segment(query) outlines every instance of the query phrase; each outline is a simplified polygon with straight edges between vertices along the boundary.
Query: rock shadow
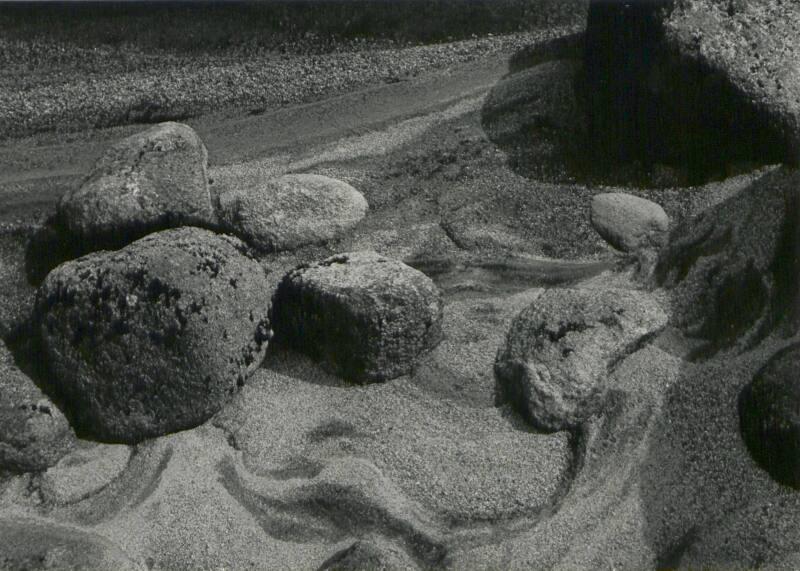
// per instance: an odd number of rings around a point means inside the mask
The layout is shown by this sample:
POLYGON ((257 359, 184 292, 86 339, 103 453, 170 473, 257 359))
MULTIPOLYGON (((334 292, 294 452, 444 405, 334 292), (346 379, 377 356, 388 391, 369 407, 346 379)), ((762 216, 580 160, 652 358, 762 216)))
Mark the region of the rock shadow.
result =
POLYGON ((590 14, 588 32, 525 48, 510 57, 508 74, 492 88, 481 111, 481 123, 489 139, 507 154, 509 167, 523 177, 559 183, 596 184, 654 188, 698 185, 752 170, 758 166, 780 163, 787 155, 787 147, 771 122, 730 84, 722 74, 665 49, 659 28, 651 22, 656 2, 628 3, 631 10, 620 15, 619 6, 598 4, 590 14), (600 33, 608 25, 621 34, 600 33))

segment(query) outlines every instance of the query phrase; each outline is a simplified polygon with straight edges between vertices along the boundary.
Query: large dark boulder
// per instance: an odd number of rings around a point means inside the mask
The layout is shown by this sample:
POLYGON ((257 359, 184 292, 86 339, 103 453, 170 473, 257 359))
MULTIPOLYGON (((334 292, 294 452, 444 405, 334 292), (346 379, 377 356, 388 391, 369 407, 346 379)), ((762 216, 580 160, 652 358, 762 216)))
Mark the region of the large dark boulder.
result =
POLYGON ((800 29, 800 3, 777 0, 656 0, 637 2, 593 0, 590 7, 586 39, 584 76, 589 115, 589 132, 596 150, 608 160, 621 163, 669 164, 688 168, 690 178, 699 179, 723 175, 731 164, 785 162, 796 163, 800 154, 800 69, 796 64, 800 51, 796 38, 800 29))
POLYGON ((80 187, 66 193, 59 203, 55 222, 64 239, 75 242, 74 248, 81 253, 108 248, 118 248, 151 232, 184 225, 206 225, 215 222, 215 205, 210 194, 207 177, 207 150, 197 134, 189 127, 179 123, 167 122, 155 126, 127 138, 111 146, 97 162, 80 187))
POLYGON ((388 380, 409 373, 419 355, 435 346, 441 339, 442 300, 438 288, 426 275, 398 261, 388 259, 373 252, 364 251, 336 255, 318 263, 298 267, 283 278, 273 298, 272 320, 277 340, 312 357, 343 378, 355 382, 371 382, 388 380))
POLYGON ((788 338, 800 330, 800 172, 782 167, 763 175, 748 187, 726 200, 681 223, 672 231, 668 245, 662 250, 655 268, 655 282, 673 292, 673 323, 701 341, 695 356, 705 357, 736 345, 746 348, 756 344, 773 332, 788 338))
POLYGON ((33 381, 16 366, 13 356, 4 343, 0 341, 0 471, 24 472, 45 470, 57 463, 60 458, 70 451, 75 442, 75 437, 65 417, 49 398, 43 394, 33 381))
POLYGON ((97 438, 110 441, 132 442, 199 425, 220 409, 227 398, 262 361, 270 334, 268 315, 270 290, 263 267, 246 255, 241 240, 189 227, 154 233, 118 251, 91 254, 60 266, 50 273, 37 294, 36 313, 45 354, 57 391, 61 393, 78 425, 97 438))
POLYGON ((770 359, 743 390, 739 400, 740 425, 743 438, 755 460, 777 481, 793 488, 800 489, 800 345, 795 345, 780 352, 770 359))
POLYGON ((502 396, 537 428, 548 432, 576 428, 593 414, 599 412, 604 399, 605 381, 612 366, 666 326, 667 316, 656 301, 647 293, 623 290, 567 289, 550 289, 515 318, 496 357, 495 374, 502 396))

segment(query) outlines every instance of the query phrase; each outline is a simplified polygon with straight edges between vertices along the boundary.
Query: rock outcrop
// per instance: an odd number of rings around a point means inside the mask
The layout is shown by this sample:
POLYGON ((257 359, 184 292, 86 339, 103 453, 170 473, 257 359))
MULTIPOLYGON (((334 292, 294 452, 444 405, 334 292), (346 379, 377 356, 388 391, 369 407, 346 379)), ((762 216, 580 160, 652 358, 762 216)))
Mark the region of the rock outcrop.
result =
POLYGON ((797 163, 800 158, 800 71, 796 63, 800 50, 795 39, 800 31, 800 4, 775 0, 734 1, 730 0, 655 0, 644 2, 591 1, 585 49, 585 76, 590 136, 596 149, 608 160, 623 163, 640 162, 652 165, 666 164, 688 169, 690 180, 699 181, 715 176, 724 176, 730 164, 797 163))
POLYGON ((229 231, 237 235, 255 248, 267 252, 295 249, 305 245, 324 243, 342 234, 357 224, 365 215, 368 205, 361 193, 347 183, 326 176, 309 174, 283 175, 273 180, 252 182, 232 181, 229 187, 220 193, 220 223, 229 231))
POLYGON ((76 250, 81 253, 110 248, 118 248, 151 232, 184 225, 207 225, 215 222, 214 202, 209 191, 207 176, 207 151, 202 141, 191 128, 182 124, 169 122, 160 124, 116 143, 104 153, 79 188, 65 194, 59 203, 55 222, 66 239, 74 241, 76 250))
POLYGON ((65 417, 50 399, 46 397, 33 381, 16 366, 12 354, 0 340, 0 471, 24 472, 44 470, 56 464, 61 457, 70 451, 75 442, 74 434, 65 417))
POLYGON ((318 263, 298 267, 283 278, 273 298, 272 321, 278 341, 309 355, 340 376, 353 382, 371 382, 387 380, 409 373, 420 353, 434 347, 441 338, 442 300, 437 287, 427 276, 403 263, 386 258, 372 251, 338 254, 318 263))
POLYGON ((625 193, 604 193, 593 196, 591 207, 591 223, 600 235, 615 248, 624 252, 632 253, 643 250, 659 249, 666 243, 669 226, 669 218, 661 206, 649 200, 625 193))
POLYGON ((154 233, 118 251, 91 254, 62 265, 49 274, 37 295, 36 312, 44 350, 56 386, 79 425, 99 439, 129 443, 198 425, 218 411, 226 399, 262 361, 270 335, 268 285, 263 267, 243 253, 246 246, 236 238, 217 235, 209 231, 190 227, 154 233))
POLYGON ((605 379, 613 365, 666 326, 668 318, 657 302, 647 294, 629 290, 551 289, 518 315, 511 324, 505 343, 498 352, 495 363, 495 375, 502 394, 528 421, 541 430, 552 431, 575 428, 602 408, 605 379))
POLYGON ((679 224, 671 233, 669 244, 661 251, 655 270, 655 282, 673 292, 673 322, 703 342, 695 356, 707 356, 738 344, 744 348, 753 346, 773 332, 789 337, 800 329, 800 173, 787 167, 767 173, 736 195, 679 224))
POLYGON ((794 345, 780 352, 770 359, 743 390, 739 400, 740 425, 743 437, 753 457, 776 481, 800 490, 800 345, 794 345))

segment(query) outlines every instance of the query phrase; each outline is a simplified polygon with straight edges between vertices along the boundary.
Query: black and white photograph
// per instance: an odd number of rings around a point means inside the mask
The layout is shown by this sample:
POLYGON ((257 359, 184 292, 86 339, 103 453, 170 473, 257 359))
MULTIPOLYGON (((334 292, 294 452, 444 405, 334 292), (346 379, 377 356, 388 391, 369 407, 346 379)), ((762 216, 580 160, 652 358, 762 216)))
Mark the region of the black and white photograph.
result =
POLYGON ((0 570, 563 571, 800 569, 800 0, 0 0, 0 570))

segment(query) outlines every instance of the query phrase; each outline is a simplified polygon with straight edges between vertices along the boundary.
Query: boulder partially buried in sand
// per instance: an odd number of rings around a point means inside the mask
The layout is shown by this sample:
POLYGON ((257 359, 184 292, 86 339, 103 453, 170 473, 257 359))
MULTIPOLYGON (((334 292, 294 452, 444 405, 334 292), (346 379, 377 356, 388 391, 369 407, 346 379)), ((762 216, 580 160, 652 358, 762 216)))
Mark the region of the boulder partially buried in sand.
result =
POLYGON ((504 344, 498 352, 495 364, 495 374, 503 396, 535 426, 547 432, 575 428, 601 408, 604 384, 609 368, 667 325, 667 316, 656 301, 645 293, 625 290, 589 290, 551 289, 518 315, 512 323, 504 344))
POLYGON ((751 347, 774 332, 788 338, 800 330, 800 172, 783 167, 763 175, 749 186, 728 199, 681 223, 672 231, 668 245, 661 251, 655 270, 655 283, 672 291, 673 301, 672 322, 703 342, 695 353, 694 358, 710 357, 720 350, 734 346, 751 347))
POLYGON ((220 193, 220 222, 229 231, 237 235, 257 249, 267 252, 295 249, 304 245, 324 243, 344 233, 364 218, 368 205, 362 194, 345 182, 321 175, 307 174, 283 175, 273 180, 253 182, 232 182, 229 188, 220 193))
POLYGON ((0 470, 18 472, 41 471, 56 464, 61 457, 70 451, 75 442, 74 434, 63 414, 42 392, 27 375, 16 366, 12 354, 0 340, 0 470))
POLYGON ((120 141, 105 152, 79 188, 65 194, 59 202, 56 221, 68 238, 76 242, 75 249, 83 253, 101 249, 120 247, 154 231, 190 224, 205 225, 215 222, 214 206, 209 190, 207 176, 207 151, 202 141, 190 127, 179 123, 167 122, 158 125, 120 141))
POLYGON ((592 0, 588 18, 585 67, 591 134, 597 149, 603 149, 610 159, 670 164, 688 168, 698 180, 723 174, 730 163, 797 163, 800 158, 800 69, 796 64, 800 51, 796 38, 800 29, 800 3, 777 0, 653 0, 645 2, 619 2, 611 0, 592 0))
POLYGON ((441 340, 442 303, 440 293, 430 278, 403 263, 383 257, 374 252, 365 251, 336 255, 318 263, 298 267, 283 278, 273 298, 272 320, 277 340, 320 361, 338 375, 355 382, 383 381, 409 373, 417 357, 423 352, 434 347, 441 340))
POLYGON ((758 372, 752 382, 745 387, 740 395, 739 408, 742 435, 753 457, 776 481, 800 490, 800 345, 795 345, 778 353, 758 372))
POLYGON ((593 196, 591 207, 591 222, 596 231, 610 244, 618 250, 631 253, 641 250, 658 249, 666 243, 669 226, 669 218, 661 206, 649 200, 625 193, 604 193, 593 196))
POLYGON ((196 426, 218 411, 227 397, 261 363, 271 334, 269 324, 269 289, 263 267, 243 253, 246 247, 238 239, 195 228, 182 228, 152 234, 116 252, 100 252, 63 264, 50 273, 38 292, 36 308, 45 353, 56 384, 80 426, 102 440, 130 442, 196 426))

